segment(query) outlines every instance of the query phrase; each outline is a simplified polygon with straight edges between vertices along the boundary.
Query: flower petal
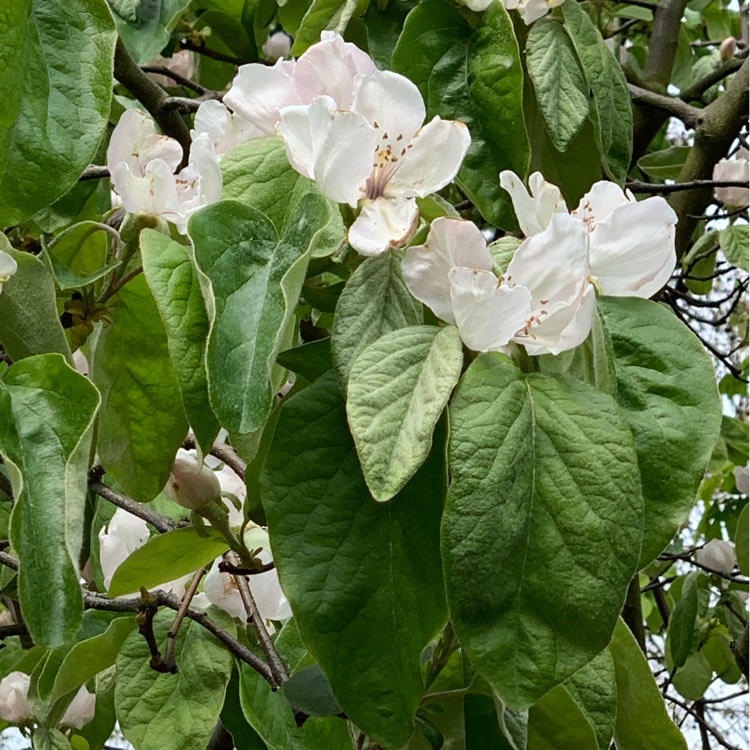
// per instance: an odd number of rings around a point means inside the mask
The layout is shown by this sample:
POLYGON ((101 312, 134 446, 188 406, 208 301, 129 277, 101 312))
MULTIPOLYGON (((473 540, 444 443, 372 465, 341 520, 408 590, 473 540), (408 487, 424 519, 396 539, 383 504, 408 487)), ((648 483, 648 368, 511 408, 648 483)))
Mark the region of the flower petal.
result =
POLYGON ((677 216, 667 202, 661 197, 652 197, 643 201, 627 204, 618 208, 604 221, 598 221, 590 237, 591 272, 596 278, 602 292, 609 295, 651 297, 668 281, 676 265, 675 242, 675 228, 677 216))
POLYGON ((194 128, 190 133, 193 139, 202 134, 208 135, 217 156, 222 156, 236 146, 248 140, 263 135, 257 127, 240 115, 231 113, 221 102, 214 100, 208 100, 201 104, 195 115, 194 128))
POLYGON ((17 263, 13 257, 7 252, 0 250, 0 289, 2 288, 2 284, 12 277, 17 272, 17 263))
POLYGON ((402 265, 403 274, 408 288, 415 297, 432 309, 436 316, 449 323, 455 323, 450 292, 449 271, 455 267, 492 271, 492 258, 481 231, 472 222, 447 218, 438 218, 432 223, 425 245, 408 247, 402 265))
POLYGON ((365 202, 359 215, 349 230, 348 241, 351 246, 363 255, 372 256, 380 255, 393 246, 397 247, 407 243, 418 226, 419 212, 415 201, 411 199, 387 199, 382 197, 369 202, 365 202))
POLYGON ((293 78, 295 88, 302 103, 310 103, 316 96, 323 95, 330 96, 340 109, 352 109, 355 85, 355 77, 359 75, 369 76, 377 72, 377 67, 370 57, 355 45, 344 41, 340 35, 329 32, 323 32, 322 41, 308 48, 297 61, 293 78))
POLYGON ((552 217, 556 213, 565 212, 567 209, 558 187, 546 181, 539 172, 533 173, 529 179, 530 193, 526 189, 521 180, 516 174, 508 169, 500 173, 500 184, 510 195, 519 224, 524 234, 528 237, 543 231, 547 228, 552 217))
POLYGON ((111 175, 119 163, 125 162, 133 174, 140 177, 144 176, 146 167, 151 160, 158 159, 164 161, 173 173, 183 158, 182 148, 176 140, 156 133, 154 122, 137 109, 128 109, 121 117, 113 131, 107 150, 107 165, 111 175))
POLYGON ((426 113, 424 102, 417 86, 406 77, 390 71, 379 71, 372 75, 359 78, 356 83, 352 109, 365 117, 369 123, 379 131, 379 143, 384 141, 392 144, 395 152, 399 145, 402 149, 420 128, 424 121, 426 113))
POLYGON ((140 212, 151 215, 160 215, 169 209, 174 210, 178 203, 174 176, 170 167, 161 158, 149 162, 146 166, 144 177, 133 174, 125 161, 117 164, 111 176, 114 187, 122 199, 125 210, 132 213, 140 212))
POLYGON ((583 223, 566 214, 557 214, 552 217, 549 228, 527 239, 517 249, 506 271, 505 278, 509 283, 522 285, 532 292, 535 311, 550 304, 560 303, 571 304, 580 297, 589 275, 588 244, 588 233, 583 223))
POLYGON ((445 121, 436 116, 432 121, 419 130, 409 144, 396 154, 402 161, 385 190, 385 196, 424 197, 441 189, 454 179, 470 145, 471 140, 468 128, 463 123, 456 121, 445 121))
MULTIPOLYGON (((733 159, 722 159, 715 165, 712 177, 713 181, 743 181, 747 182, 750 177, 750 163, 748 159, 748 150, 740 147, 733 159)), ((750 189, 741 187, 725 187, 723 188, 715 188, 714 194, 717 199, 729 207, 746 207, 750 202, 750 189)))
POLYGON ((562 4, 563 0, 525 0, 519 4, 518 9, 523 20, 528 25, 545 15, 549 10, 562 4))
POLYGON ((294 63, 280 60, 272 67, 257 63, 240 66, 232 85, 223 100, 228 107, 255 125, 263 134, 272 135, 279 120, 281 110, 285 107, 308 103, 301 100, 294 86, 291 73, 294 63))
POLYGON ((578 206, 571 214, 586 223, 591 231, 600 222, 604 220, 618 208, 627 205, 631 202, 625 193, 616 183, 608 181, 599 181, 593 185, 590 191, 584 195, 578 206))
POLYGON ((528 290, 520 286, 511 287, 500 283, 494 273, 489 271, 461 268, 453 268, 449 273, 453 310, 461 338, 468 348, 478 352, 493 351, 503 351, 513 336, 525 323, 531 315, 531 295, 528 290))

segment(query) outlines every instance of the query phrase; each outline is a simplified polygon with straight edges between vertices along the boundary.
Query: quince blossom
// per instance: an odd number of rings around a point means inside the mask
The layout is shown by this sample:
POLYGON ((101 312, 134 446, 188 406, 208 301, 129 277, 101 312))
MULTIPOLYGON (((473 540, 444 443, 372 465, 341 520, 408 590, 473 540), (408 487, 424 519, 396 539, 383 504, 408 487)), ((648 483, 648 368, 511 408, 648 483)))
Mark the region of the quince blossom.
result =
POLYGON ((0 250, 0 293, 2 290, 3 284, 9 280, 17 271, 17 263, 13 257, 7 252, 0 250))
POLYGON ((695 561, 700 564, 715 571, 728 575, 732 572, 737 561, 734 545, 726 540, 713 539, 695 552, 695 561))
POLYGON ((266 58, 275 62, 279 59, 284 59, 289 57, 291 53, 291 39, 284 31, 278 31, 270 34, 266 42, 262 47, 262 52, 266 58))
POLYGON ((191 136, 194 141, 202 135, 207 135, 213 147, 214 152, 219 159, 233 148, 249 140, 264 135, 254 124, 247 120, 240 114, 231 112, 223 103, 216 100, 207 100, 200 105, 194 117, 194 127, 191 131, 191 136))
POLYGON ((189 216, 203 206, 218 201, 221 196, 222 179, 218 160, 208 134, 203 133, 194 138, 188 165, 178 173, 174 174, 182 159, 182 149, 174 139, 156 133, 154 122, 137 110, 129 110, 123 114, 113 132, 107 152, 107 164, 116 193, 122 198, 123 207, 129 212, 160 216, 174 223, 180 233, 185 234, 189 216))
MULTIPOLYGON (((601 181, 594 184, 570 215, 583 222, 587 228, 591 274, 598 289, 604 294, 615 296, 634 296, 648 298, 657 293, 668 281, 676 264, 675 237, 676 214, 662 197, 652 197, 637 202, 630 191, 625 192, 613 182, 601 181)), ((566 209, 558 187, 546 182, 538 172, 530 177, 531 195, 513 172, 505 171, 500 176, 501 186, 509 192, 522 230, 529 237, 546 228, 555 214, 566 209)))
POLYGON ((445 121, 438 117, 423 126, 426 113, 424 103, 417 87, 405 77, 386 71, 356 77, 351 108, 343 110, 336 100, 328 96, 319 96, 309 105, 283 108, 277 130, 284 140, 289 161, 296 170, 315 181, 326 196, 338 202, 362 209, 349 231, 349 244, 363 255, 379 255, 390 247, 404 245, 416 229, 419 213, 415 198, 424 197, 442 188, 454 178, 470 145, 470 135, 465 125, 456 121, 445 121))
MULTIPOLYGON (((750 181, 750 169, 749 152, 745 147, 738 149, 732 159, 723 158, 715 165, 712 177, 714 181, 750 181)), ((725 187, 714 189, 715 198, 731 208, 742 208, 750 205, 750 188, 742 187, 725 187)))
MULTIPOLYGON (((550 10, 562 4, 565 0, 502 0, 502 5, 508 10, 517 10, 527 25, 542 17, 550 10)), ((480 12, 486 10, 494 0, 461 0, 462 3, 472 10, 480 12)))
POLYGON ((463 342, 474 351, 506 351, 509 342, 523 344, 531 355, 559 352, 576 347, 585 340, 591 328, 595 304, 595 291, 590 283, 585 227, 568 215, 554 216, 546 230, 528 239, 519 246, 503 277, 498 279, 492 271, 492 259, 481 231, 473 223, 455 219, 439 218, 433 222, 425 245, 412 247, 407 250, 402 266, 407 286, 415 297, 429 306, 438 317, 457 326, 463 342))

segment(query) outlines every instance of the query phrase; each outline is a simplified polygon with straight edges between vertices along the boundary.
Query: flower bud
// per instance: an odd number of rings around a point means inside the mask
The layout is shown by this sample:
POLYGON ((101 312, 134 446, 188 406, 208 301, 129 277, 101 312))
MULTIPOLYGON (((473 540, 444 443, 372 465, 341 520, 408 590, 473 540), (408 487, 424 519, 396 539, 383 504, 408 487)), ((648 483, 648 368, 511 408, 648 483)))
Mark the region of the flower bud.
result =
POLYGON ((262 48, 264 56, 270 61, 275 62, 279 59, 285 59, 290 57, 291 53, 291 40, 289 36, 281 30, 270 35, 262 48))
POLYGON ((164 490, 165 495, 183 507, 193 511, 199 511, 207 505, 218 501, 221 495, 221 486, 215 472, 199 463, 193 458, 177 456, 173 465, 169 480, 164 490))
POLYGON ((95 713, 96 699, 96 695, 89 692, 84 685, 82 686, 66 710, 60 722, 62 726, 73 728, 79 730, 93 719, 95 713))
POLYGON ((20 671, 15 671, 10 673, 0 681, 0 718, 11 723, 24 723, 32 717, 31 707, 27 699, 30 682, 30 676, 20 671))
POLYGON ((725 540, 713 539, 700 549, 695 552, 695 561, 700 564, 714 571, 720 572, 729 575, 732 571, 737 561, 733 544, 725 540))
POLYGON ((722 42, 719 48, 719 52, 721 59, 725 62, 734 57, 737 47, 737 43, 735 37, 727 37, 722 42))

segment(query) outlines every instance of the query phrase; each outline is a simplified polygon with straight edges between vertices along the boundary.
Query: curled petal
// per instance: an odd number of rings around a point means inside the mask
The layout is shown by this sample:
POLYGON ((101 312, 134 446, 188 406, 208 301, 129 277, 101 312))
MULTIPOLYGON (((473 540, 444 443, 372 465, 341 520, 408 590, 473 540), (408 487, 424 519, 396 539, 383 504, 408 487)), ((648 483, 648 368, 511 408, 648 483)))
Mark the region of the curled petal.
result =
POLYGON ((449 273, 453 310, 461 338, 468 348, 478 352, 495 351, 504 351, 514 335, 525 323, 531 315, 531 293, 521 286, 512 287, 500 283, 492 272, 465 268, 453 268, 449 273))
POLYGON ((126 162, 118 163, 111 175, 112 181, 115 189, 122 199, 124 210, 133 213, 141 212, 151 215, 160 215, 169 209, 174 210, 178 202, 174 176, 169 165, 160 159, 156 159, 149 162, 146 166, 144 176, 140 176, 132 172, 126 162))
POLYGON ((523 20, 528 25, 542 17, 550 10, 555 7, 562 4, 563 0, 525 0, 518 4, 518 9, 523 20))
POLYGON ((217 156, 222 156, 236 146, 248 140, 262 135, 261 131, 254 125, 240 115, 231 113, 222 103, 215 100, 208 100, 201 104, 195 115, 194 126, 191 136, 195 138, 203 133, 209 137, 217 156))
POLYGON ((437 218, 432 224, 425 245, 411 247, 407 249, 402 265, 403 274, 408 288, 415 297, 432 309, 436 316, 449 323, 455 323, 451 298, 449 272, 454 267, 492 271, 492 259, 481 231, 472 222, 446 218, 437 218))
POLYGON ((510 195, 519 224, 524 234, 529 237, 545 230, 549 224, 554 213, 566 212, 566 206, 559 189, 554 185, 547 182, 539 172, 533 173, 529 179, 530 191, 527 191, 520 178, 510 170, 506 170, 500 173, 500 184, 510 195))
POLYGON ((591 273, 595 276, 602 292, 607 295, 651 297, 666 284, 676 266, 675 237, 676 214, 662 197, 652 197, 643 201, 627 204, 618 208, 605 220, 597 222, 596 227, 590 236, 591 273))
POLYGON ((113 131, 107 151, 107 166, 112 175, 119 164, 126 163, 131 173, 138 177, 143 177, 150 162, 157 159, 167 163, 170 173, 176 169, 183 157, 182 148, 174 139, 156 133, 154 122, 137 109, 131 109, 124 112, 113 131))
POLYGON ((391 247, 403 246, 413 235, 418 225, 419 213, 416 203, 413 199, 389 199, 381 197, 369 202, 365 202, 359 215, 349 230, 348 239, 350 245, 363 255, 372 256, 380 255, 391 247))
POLYGON ((424 197, 441 189, 454 179, 468 150, 471 140, 468 128, 463 123, 456 121, 446 121, 436 117, 416 133, 411 143, 398 153, 402 161, 386 188, 385 194, 409 197, 424 197))
MULTIPOLYGON (((748 158, 748 149, 740 148, 732 159, 722 159, 715 165, 712 177, 714 181, 743 181, 747 182, 750 178, 750 162, 748 158)), ((742 187, 725 187, 723 188, 715 188, 714 193, 716 198, 729 207, 746 207, 750 202, 750 189, 742 187)))
POLYGON ((0 291, 2 288, 2 284, 12 277, 17 272, 17 263, 13 257, 7 252, 0 250, 0 291))
POLYGON ((616 183, 608 181, 599 181, 593 185, 590 191, 584 195, 576 209, 570 213, 586 223, 591 230, 600 222, 604 220, 618 208, 628 205, 631 201, 625 193, 616 183))

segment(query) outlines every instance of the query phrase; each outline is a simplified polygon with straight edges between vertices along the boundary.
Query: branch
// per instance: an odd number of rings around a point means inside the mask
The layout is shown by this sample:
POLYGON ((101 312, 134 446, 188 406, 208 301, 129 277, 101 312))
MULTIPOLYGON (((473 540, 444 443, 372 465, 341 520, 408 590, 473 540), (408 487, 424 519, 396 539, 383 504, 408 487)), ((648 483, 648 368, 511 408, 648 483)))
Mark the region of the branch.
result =
MULTIPOLYGON (((246 470, 246 463, 231 446, 223 443, 214 443, 209 454, 219 459, 233 470, 238 477, 244 481, 246 470)), ((190 434, 183 442, 182 447, 187 450, 192 450, 196 449, 196 442, 194 437, 190 434)))
POLYGON ((84 181, 89 180, 106 178, 110 176, 107 166, 91 165, 86 168, 79 178, 79 181, 84 181))
POLYGON ((193 113, 197 111, 201 104, 206 101, 213 100, 221 101, 223 97, 221 93, 210 92, 207 94, 197 98, 171 96, 164 99, 160 106, 160 110, 163 114, 180 112, 185 113, 193 113))
POLYGON ((206 573, 206 569, 202 568, 195 572, 188 588, 183 595, 180 608, 167 635, 167 643, 165 656, 163 660, 163 664, 170 673, 176 673, 178 669, 176 663, 175 655, 176 639, 180 628, 199 586, 201 580, 206 573))
POLYGON ((232 65, 239 66, 250 63, 255 61, 235 57, 230 55, 227 55, 209 48, 204 43, 198 44, 188 39, 184 39, 180 41, 180 48, 192 51, 218 61, 227 63, 232 65))
POLYGON ((183 165, 187 163, 191 142, 189 130, 179 113, 173 110, 165 111, 162 108, 164 101, 169 98, 162 88, 145 74, 135 62, 126 49, 121 39, 118 39, 115 50, 114 67, 115 78, 134 95, 152 116, 161 128, 164 134, 173 138, 179 142, 183 149, 183 165))
POLYGON ((632 84, 628 84, 631 101, 644 107, 664 112, 681 120, 687 128, 694 129, 700 125, 702 114, 702 110, 687 103, 680 98, 661 94, 632 84))
POLYGON ((206 94, 209 90, 205 87, 177 73, 166 66, 152 65, 141 65, 141 70, 145 73, 158 74, 170 78, 178 84, 195 92, 200 96, 206 94))
POLYGON ((680 94, 680 98, 687 102, 693 100, 700 99, 707 90, 741 68, 743 61, 748 55, 748 50, 746 49, 724 63, 720 67, 713 71, 697 82, 683 89, 680 94))
POLYGON ((632 578, 628 588, 625 603, 622 612, 623 619, 628 626, 642 651, 646 653, 645 635, 641 603, 641 593, 638 573, 632 578))
MULTIPOLYGON (((644 182, 636 180, 628 181, 626 185, 631 191, 641 193, 673 193, 700 189, 722 187, 748 187, 749 183, 746 181, 734 180, 718 181, 707 179, 699 179, 686 182, 681 182, 669 184, 656 184, 644 182)), ((707 217, 702 215, 696 216, 691 215, 691 218, 696 218, 700 220, 710 219, 715 217, 707 217)))
POLYGON ((704 726, 715 738, 721 745, 729 750, 739 750, 741 749, 726 742, 720 733, 695 712, 695 710, 687 704, 673 696, 665 694, 666 699, 683 709, 695 719, 698 724, 704 726))
MULTIPOLYGON (((700 180, 710 180, 716 163, 725 156, 740 130, 748 109, 748 63, 746 59, 739 72, 731 81, 722 95, 702 111, 702 122, 695 132, 694 143, 680 172, 677 183, 690 183, 700 180)), ((713 197, 713 186, 707 185, 698 189, 676 193, 670 198, 670 202, 678 217, 676 232, 676 248, 678 263, 689 248, 693 234, 700 220, 692 217, 703 214, 713 197)))

